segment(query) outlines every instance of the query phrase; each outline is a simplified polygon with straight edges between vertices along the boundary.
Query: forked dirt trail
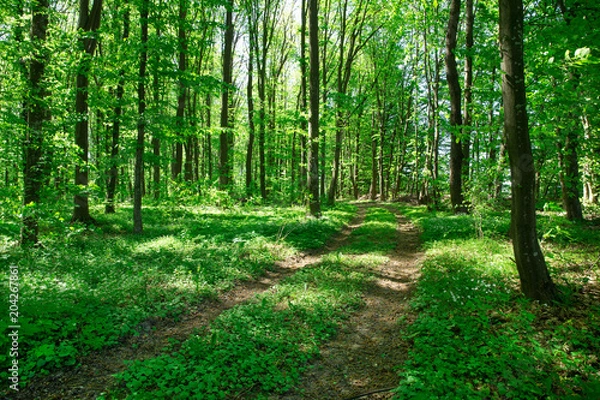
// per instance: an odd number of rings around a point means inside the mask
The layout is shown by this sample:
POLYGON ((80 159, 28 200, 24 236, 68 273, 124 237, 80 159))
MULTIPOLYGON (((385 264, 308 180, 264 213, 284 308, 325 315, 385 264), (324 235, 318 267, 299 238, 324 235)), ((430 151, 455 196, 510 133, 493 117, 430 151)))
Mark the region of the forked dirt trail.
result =
POLYGON ((388 262, 373 269, 376 279, 370 283, 364 294, 365 306, 347 320, 338 335, 322 347, 320 359, 314 361, 295 392, 281 396, 273 396, 272 399, 386 399, 391 397, 389 391, 365 396, 355 397, 361 394, 394 387, 398 380, 395 368, 406 358, 406 345, 400 338, 397 322, 400 317, 408 315, 407 298, 418 275, 418 232, 395 208, 374 203, 360 203, 354 220, 321 249, 290 258, 276 264, 273 269, 257 280, 239 283, 236 287, 212 300, 206 301, 177 321, 162 319, 148 320, 139 326, 140 336, 127 338, 118 346, 95 353, 81 359, 78 366, 70 369, 65 368, 47 377, 34 380, 13 399, 38 399, 95 399, 114 384, 113 375, 125 369, 124 360, 140 360, 154 357, 162 353, 172 339, 183 341, 199 328, 205 327, 221 313, 267 290, 305 266, 319 263, 322 256, 347 244, 352 231, 360 226, 364 220, 367 209, 371 207, 386 208, 397 215, 397 245, 388 262))
POLYGON ((401 339, 398 322, 401 317, 411 318, 408 308, 408 300, 419 273, 418 269, 420 257, 418 231, 412 224, 393 207, 377 204, 361 205, 362 211, 367 207, 382 207, 395 214, 397 218, 396 246, 393 252, 388 255, 390 261, 371 269, 377 279, 370 283, 363 295, 366 304, 362 309, 352 315, 336 337, 322 346, 320 358, 312 363, 311 369, 304 376, 296 393, 279 396, 272 396, 271 400, 280 399, 298 400, 327 399, 345 400, 356 399, 392 399, 391 389, 396 387, 399 379, 395 370, 407 357, 407 343, 401 339))

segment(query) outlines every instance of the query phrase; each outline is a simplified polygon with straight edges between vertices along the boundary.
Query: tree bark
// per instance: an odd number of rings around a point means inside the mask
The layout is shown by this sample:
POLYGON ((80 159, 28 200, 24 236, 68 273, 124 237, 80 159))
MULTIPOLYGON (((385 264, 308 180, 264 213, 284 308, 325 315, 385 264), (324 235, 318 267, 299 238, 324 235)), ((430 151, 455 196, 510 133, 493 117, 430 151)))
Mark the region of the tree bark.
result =
POLYGON ((445 57, 447 81, 449 89, 451 110, 450 115, 451 135, 450 158, 450 189, 451 203, 455 212, 465 212, 462 176, 463 158, 464 158, 462 145, 457 134, 463 125, 461 109, 461 91, 456 60, 454 52, 457 42, 457 34, 461 5, 461 0, 451 0, 450 7, 450 16, 446 36, 446 53, 445 57))
POLYGON ((252 162, 254 149, 255 133, 254 115, 253 82, 253 53, 251 48, 248 60, 248 71, 247 94, 248 124, 248 140, 246 156, 245 172, 246 174, 245 180, 246 188, 246 193, 250 196, 252 188, 252 162))
MULTIPOLYGON (((116 90, 116 104, 114 110, 114 117, 112 127, 112 137, 110 161, 110 167, 108 172, 107 191, 107 203, 105 207, 105 214, 115 213, 114 202, 118 177, 118 160, 120 140, 120 128, 122 112, 122 102, 124 94, 125 78, 125 71, 122 67, 119 72, 119 79, 116 90)), ((122 39, 124 44, 129 36, 130 13, 128 8, 124 11, 123 22, 123 28, 122 39)), ((128 7, 127 0, 124 3, 125 7, 128 7)))
POLYGON ((224 86, 222 90, 221 103, 221 114, 220 125, 222 130, 219 136, 220 149, 219 182, 221 189, 226 189, 232 184, 232 178, 231 174, 232 170, 230 155, 230 139, 231 131, 229 111, 230 104, 231 86, 233 82, 232 76, 233 64, 233 43, 234 37, 233 14, 234 1, 231 0, 227 5, 225 27, 224 47, 223 56, 223 82, 224 86))
POLYGON ((42 160, 43 152, 43 133, 44 123, 49 120, 50 112, 45 100, 48 94, 44 81, 45 68, 48 62, 48 51, 44 48, 47 37, 49 4, 48 0, 40 0, 32 3, 32 16, 30 38, 33 49, 33 54, 29 62, 29 90, 28 97, 24 102, 26 106, 25 115, 27 126, 24 143, 24 169, 23 179, 24 183, 23 202, 25 208, 23 212, 23 226, 21 232, 21 246, 28 246, 37 244, 39 230, 36 209, 40 201, 40 193, 44 177, 42 173, 44 169, 42 160))
POLYGON ((299 186, 303 198, 304 196, 304 192, 307 188, 307 156, 308 152, 307 145, 308 123, 304 116, 308 111, 308 82, 307 84, 308 76, 307 67, 308 63, 306 51, 307 47, 306 41, 307 35, 307 0, 302 0, 301 21, 301 31, 300 56, 301 78, 300 108, 301 114, 300 151, 299 186))
MULTIPOLYGON (((583 220, 583 213, 580 198, 582 185, 579 176, 579 161, 577 151, 579 144, 579 137, 574 123, 570 125, 568 132, 563 139, 559 139, 558 148, 558 152, 560 171, 559 177, 560 179, 563 207, 566 212, 567 219, 572 220, 583 220)), ((569 119, 575 119, 574 115, 570 114, 569 119)), ((562 134, 559 129, 558 137, 561 138, 562 134)))
POLYGON ((535 172, 528 126, 528 118, 526 110, 526 96, 524 74, 523 45, 523 0, 499 0, 500 18, 499 26, 503 76, 502 86, 504 113, 504 129, 507 140, 507 147, 510 160, 512 201, 511 218, 511 230, 514 253, 523 293, 529 298, 549 302, 557 297, 557 291, 548 272, 544 257, 538 241, 536 226, 535 201, 535 172))
POLYGON ((309 42, 310 48, 309 52, 310 60, 310 123, 309 127, 310 133, 309 176, 309 180, 308 184, 310 192, 309 209, 312 216, 321 217, 321 211, 319 195, 319 173, 318 169, 319 143, 319 35, 318 12, 318 0, 309 0, 309 42))
MULTIPOLYGON (((175 157, 172 169, 172 177, 175 181, 179 179, 184 168, 183 154, 184 152, 184 143, 189 144, 187 142, 185 124, 185 111, 187 99, 187 85, 186 81, 187 65, 187 28, 186 24, 187 16, 187 8, 188 0, 179 0, 178 31, 178 85, 177 106, 175 124, 175 133, 176 137, 175 148, 175 157)), ((184 175, 186 181, 189 176, 184 175)))
POLYGON ((78 192, 74 197, 74 208, 72 222, 79 222, 87 224, 94 223, 94 219, 90 215, 88 197, 89 169, 88 163, 89 141, 89 112, 88 101, 89 73, 91 60, 97 44, 97 39, 89 33, 96 31, 100 27, 102 0, 95 0, 90 12, 89 5, 89 0, 80 0, 80 11, 78 25, 78 29, 82 31, 79 38, 80 50, 84 53, 80 62, 76 78, 76 100, 75 109, 77 116, 77 121, 75 127, 75 142, 79 149, 80 163, 76 165, 75 176, 75 184, 78 188, 78 192))
POLYGON ((140 7, 141 43, 138 84, 138 113, 137 132, 136 149, 134 173, 133 230, 135 234, 143 234, 142 206, 144 167, 144 161, 143 157, 144 153, 145 131, 146 126, 145 113, 146 108, 145 89, 146 70, 147 66, 148 36, 148 26, 149 8, 150 0, 143 0, 140 7))
POLYGON ((470 173, 471 143, 471 135, 473 119, 472 116, 472 99, 473 77, 473 58, 474 36, 473 32, 475 15, 474 14, 474 0, 466 0, 465 15, 465 29, 466 53, 464 69, 464 108, 463 133, 461 141, 463 154, 462 165, 463 192, 465 181, 469 181, 470 173))

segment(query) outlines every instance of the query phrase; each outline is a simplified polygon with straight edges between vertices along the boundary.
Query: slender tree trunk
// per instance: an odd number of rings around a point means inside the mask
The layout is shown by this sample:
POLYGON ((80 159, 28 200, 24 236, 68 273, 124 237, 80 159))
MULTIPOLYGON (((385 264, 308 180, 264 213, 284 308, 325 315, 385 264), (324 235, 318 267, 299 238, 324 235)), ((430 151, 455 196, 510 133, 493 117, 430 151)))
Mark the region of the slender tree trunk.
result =
POLYGON ((44 46, 47 39, 49 4, 48 0, 40 0, 32 3, 32 16, 30 38, 33 54, 29 62, 29 90, 28 97, 24 102, 26 106, 25 113, 27 124, 24 146, 23 203, 25 207, 23 211, 23 225, 21 233, 21 245, 26 246, 38 244, 38 218, 36 214, 36 209, 40 201, 40 193, 44 177, 42 173, 43 169, 42 160, 44 142, 43 137, 44 123, 49 120, 50 112, 45 100, 48 94, 44 81, 45 68, 48 61, 48 53, 44 46))
MULTIPOLYGON (((308 78, 307 65, 308 63, 306 37, 307 39, 307 0, 302 0, 301 21, 301 35, 300 56, 301 78, 301 83, 300 104, 301 112, 304 116, 308 112, 308 84, 307 82, 308 78)), ((307 120, 302 116, 301 121, 300 146, 300 155, 299 184, 300 192, 303 193, 307 188, 307 153, 308 155, 307 143, 308 125, 307 120)))
POLYGON ((386 110, 385 112, 386 105, 384 100, 380 107, 379 124, 379 132, 378 159, 378 167, 379 189, 379 196, 381 201, 387 201, 386 192, 384 169, 384 156, 385 134, 385 130, 386 110))
POLYGON ((98 40, 92 34, 100 27, 102 0, 95 0, 90 12, 89 5, 89 0, 80 0, 80 10, 78 28, 82 31, 82 35, 79 39, 81 50, 84 54, 80 62, 76 78, 76 101, 75 108, 77 116, 77 121, 75 127, 75 142, 79 149, 80 163, 76 165, 75 176, 75 183, 78 187, 78 192, 74 197, 74 208, 72 222, 81 222, 87 224, 95 222, 89 212, 88 192, 89 174, 88 158, 89 148, 89 116, 88 103, 89 73, 91 62, 98 40))
MULTIPOLYGON (((110 162, 110 167, 108 172, 107 191, 107 203, 105 207, 105 213, 109 214, 115 212, 114 202, 118 177, 118 160, 120 140, 120 129, 122 110, 122 101, 124 96, 125 78, 125 70, 122 68, 119 72, 119 79, 116 90, 116 104, 114 110, 114 116, 112 128, 112 142, 110 150, 111 155, 110 162)), ((127 7, 123 17, 123 30, 122 37, 124 43, 129 36, 130 13, 127 7)), ((125 1, 123 6, 128 7, 127 2, 125 1)))
POLYGON ((212 126, 212 97, 210 93, 206 97, 206 126, 208 130, 206 140, 206 147, 205 158, 207 162, 207 176, 209 181, 212 182, 213 177, 213 173, 212 138, 211 130, 212 126))
POLYGON ((511 230, 514 253, 523 293, 530 298, 543 301, 550 301, 557 297, 557 291, 549 275, 543 254, 538 241, 536 226, 535 201, 535 172, 528 126, 528 118, 526 110, 526 98, 523 51, 523 0, 499 0, 500 18, 499 27, 503 77, 502 87, 504 111, 504 127, 509 155, 512 184, 511 230))
MULTIPOLYGON (((570 126, 568 132, 562 140, 559 140, 558 149, 560 172, 559 176, 560 180, 563 206, 566 212, 567 219, 572 220, 583 220, 583 213, 580 199, 581 189, 581 181, 579 177, 579 161, 577 151, 579 144, 579 138, 575 126, 570 126)), ((559 129, 558 137, 561 138, 562 134, 559 129)), ((575 119, 573 115, 569 115, 569 119, 575 119)))
POLYGON ((369 192, 370 200, 375 200, 377 196, 377 150, 378 144, 377 137, 378 139, 377 128, 377 121, 376 114, 374 111, 372 115, 371 132, 371 184, 369 192))
MULTIPOLYGON (((187 86, 186 82, 187 64, 187 28, 186 24, 187 16, 187 6, 188 0, 179 0, 178 31, 178 47, 179 51, 178 58, 178 86, 177 107, 175 125, 176 130, 175 157, 172 169, 172 176, 173 180, 179 179, 182 172, 184 163, 183 159, 184 143, 187 143, 185 124, 185 111, 187 99, 187 86)), ((190 177, 183 176, 185 179, 190 177)))
POLYGON ((451 108, 450 115, 451 134, 450 155, 450 193, 452 206, 455 212, 465 212, 462 182, 463 150, 462 145, 457 134, 463 124, 461 110, 461 91, 456 60, 454 52, 457 42, 457 33, 461 4, 461 0, 451 0, 450 7, 450 16, 446 36, 446 72, 450 96, 450 104, 451 108))
POLYGON ((220 123, 222 130, 219 136, 220 147, 219 182, 221 189, 227 189, 232 184, 232 178, 231 174, 232 170, 230 155, 230 128, 231 130, 229 111, 230 104, 231 86, 233 82, 232 76, 233 62, 233 43, 234 37, 233 14, 234 0, 231 0, 227 5, 225 27, 225 32, 223 58, 223 78, 224 88, 222 89, 221 106, 221 118, 220 123))
POLYGON ((473 120, 472 115, 472 98, 473 76, 473 54, 474 40, 473 36, 474 18, 474 0, 466 0, 465 20, 466 52, 464 71, 464 117, 463 137, 461 141, 463 154, 462 165, 463 192, 465 182, 470 176, 471 133, 473 120))
POLYGON ((321 211, 319 195, 319 173, 318 169, 319 143, 319 60, 319 35, 318 12, 318 0, 309 0, 309 29, 310 61, 310 123, 309 127, 310 133, 309 176, 309 184, 310 194, 309 207, 311 216, 321 217, 321 211))
POLYGON ((148 40, 148 21, 150 0, 143 0, 140 7, 141 43, 138 84, 138 112, 137 133, 134 174, 133 218, 133 231, 136 235, 143 233, 142 209, 143 184, 144 172, 144 151, 146 122, 145 109, 146 111, 145 85, 147 62, 148 40))
POLYGON ((252 162, 254 149, 255 131, 254 117, 253 80, 253 69, 254 61, 253 63, 252 49, 248 59, 248 71, 247 94, 248 124, 248 140, 246 156, 246 177, 245 182, 247 195, 251 194, 252 180, 252 162))
MULTIPOLYGON (((583 195, 584 201, 590 204, 598 204, 598 197, 596 191, 596 172, 593 166, 593 162, 590 156, 586 156, 584 159, 583 168, 583 184, 584 190, 583 195)), ((584 130, 584 137, 587 142, 591 142, 592 138, 591 127, 588 115, 584 114, 582 117, 582 122, 584 130)))

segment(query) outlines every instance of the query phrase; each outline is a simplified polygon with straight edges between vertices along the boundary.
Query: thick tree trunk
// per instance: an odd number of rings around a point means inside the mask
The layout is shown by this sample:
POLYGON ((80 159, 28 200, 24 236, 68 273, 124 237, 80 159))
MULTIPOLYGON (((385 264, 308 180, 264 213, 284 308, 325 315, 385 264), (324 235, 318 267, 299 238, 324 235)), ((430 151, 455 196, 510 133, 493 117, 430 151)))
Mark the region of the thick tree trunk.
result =
POLYGON ((310 133, 309 176, 309 180, 308 184, 310 192, 309 209, 312 216, 321 217, 321 211, 319 195, 319 173, 318 169, 319 143, 319 35, 318 12, 318 0, 310 0, 309 5, 309 28, 310 60, 310 123, 309 127, 310 133))
POLYGON ((44 49, 47 36, 49 4, 48 0, 40 0, 32 4, 32 16, 30 37, 33 53, 29 63, 29 97, 25 102, 26 106, 25 115, 28 124, 24 142, 24 170, 23 178, 24 182, 23 203, 25 207, 23 214, 23 225, 21 233, 21 245, 26 246, 38 244, 38 219, 36 213, 36 209, 40 201, 40 193, 44 177, 42 173, 43 169, 42 161, 43 149, 43 125, 51 117, 45 99, 48 94, 44 82, 44 76, 46 65, 48 61, 48 52, 44 49))
POLYGON ((144 153, 145 136, 146 120, 145 112, 146 108, 145 89, 145 84, 147 63, 148 33, 149 0, 143 0, 141 4, 140 14, 141 34, 141 47, 139 69, 138 94, 138 112, 137 133, 134 175, 133 219, 133 231, 136 235, 143 233, 142 207, 144 168, 144 161, 143 157, 144 153))
POLYGON ((461 4, 461 0, 451 0, 450 7, 450 16, 446 36, 446 53, 445 57, 447 78, 450 96, 450 102, 451 108, 450 117, 451 133, 450 156, 450 193, 452 206, 455 212, 465 212, 462 176, 463 160, 464 158, 462 145, 457 134, 463 125, 461 109, 461 91, 456 60, 454 52, 457 42, 457 33, 461 4))
POLYGON ((79 149, 80 163, 76 164, 75 177, 75 184, 78 188, 78 192, 74 197, 74 208, 72 222, 79 222, 87 224, 96 222, 90 215, 88 197, 89 169, 88 163, 89 143, 89 118, 88 101, 89 73, 91 60, 97 44, 96 38, 88 34, 97 30, 100 24, 102 0, 95 0, 90 12, 89 5, 89 0, 80 0, 80 11, 78 27, 83 33, 79 40, 83 56, 80 62, 76 78, 76 100, 75 109, 77 116, 77 121, 75 127, 75 142, 79 149))
POLYGON ((504 127, 510 161, 512 198, 511 221, 512 225, 511 229, 514 253, 523 293, 530 298, 543 301, 552 301, 557 295, 557 291, 549 275, 543 254, 539 245, 536 227, 535 200, 535 172, 528 126, 528 119, 526 109, 526 96, 524 76, 523 43, 523 0, 499 0, 500 7, 500 41, 503 76, 502 88, 504 109, 504 127))
POLYGON ((219 136, 220 149, 219 180, 220 187, 224 189, 228 188, 232 182, 232 169, 230 155, 230 131, 231 127, 229 114, 231 87, 233 81, 232 77, 233 61, 233 43, 234 37, 233 14, 234 1, 232 0, 227 5, 225 27, 224 47, 223 56, 223 78, 224 88, 222 89, 221 106, 221 116, 220 125, 222 130, 219 136))

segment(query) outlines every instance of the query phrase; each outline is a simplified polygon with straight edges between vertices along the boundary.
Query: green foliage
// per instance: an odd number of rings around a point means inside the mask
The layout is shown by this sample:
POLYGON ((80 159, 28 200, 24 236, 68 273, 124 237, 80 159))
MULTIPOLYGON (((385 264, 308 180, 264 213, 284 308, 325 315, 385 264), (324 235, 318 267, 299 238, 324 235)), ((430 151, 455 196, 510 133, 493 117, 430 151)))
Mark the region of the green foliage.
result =
MULTIPOLYGON (((464 216, 456 217, 440 213, 429 215, 416 208, 409 213, 421 226, 427 251, 416 293, 411 306, 418 316, 413 324, 402 323, 402 334, 413 343, 409 359, 400 369, 401 380, 396 391, 398 398, 407 399, 466 399, 597 398, 599 394, 598 357, 600 353, 600 303, 582 294, 583 288, 599 276, 587 260, 598 258, 597 250, 590 247, 578 249, 555 243, 545 243, 544 249, 551 263, 555 280, 563 282, 564 303, 547 307, 524 299, 518 292, 518 279, 509 243, 501 237, 510 218, 493 214, 481 216, 493 222, 482 224, 485 238, 479 240, 471 218, 464 216), (576 280, 583 275, 588 275, 588 280, 576 280)), ((584 233, 571 227, 567 230, 575 241, 586 240, 585 235, 598 237, 597 231, 584 233)), ((564 219, 554 216, 555 222, 566 223, 564 219)))
POLYGON ((336 253, 325 256, 320 264, 304 268, 267 292, 257 296, 254 300, 224 312, 203 331, 196 334, 186 341, 178 351, 166 353, 155 358, 131 363, 126 371, 118 375, 121 388, 108 395, 118 398, 194 398, 200 396, 207 399, 232 398, 270 393, 285 393, 296 384, 309 359, 319 354, 318 345, 334 335, 340 322, 362 304, 360 293, 369 276, 365 268, 387 260, 381 253, 389 250, 395 241, 396 225, 395 216, 385 209, 373 208, 369 212, 362 227, 354 231, 349 244, 336 253), (376 242, 369 252, 364 249, 367 242, 376 242), (362 253, 361 257, 347 256, 342 253, 362 253))
POLYGON ((395 246, 394 240, 397 223, 395 215, 384 209, 372 207, 368 211, 364 223, 358 228, 352 232, 351 241, 350 245, 339 250, 342 252, 346 251, 351 254, 359 254, 384 255, 392 250, 395 246))
POLYGON ((283 393, 289 390, 297 381, 301 372, 306 368, 306 361, 318 354, 318 344, 334 334, 339 323, 352 310, 361 305, 360 289, 365 278, 363 274, 348 269, 341 264, 325 263, 319 266, 303 270, 253 301, 233 308, 220 315, 206 331, 198 333, 185 342, 179 351, 152 359, 132 363, 126 371, 118 375, 118 379, 127 389, 127 398, 164 398, 181 399, 199 397, 210 399, 219 399, 239 396, 250 391, 283 393))
MULTIPOLYGON (((8 293, 8 265, 18 265, 20 273, 20 291, 21 359, 20 370, 22 382, 27 382, 35 375, 75 364, 79 356, 117 343, 120 338, 137 333, 142 322, 149 318, 176 318, 187 309, 208 297, 230 288, 237 282, 261 275, 276 261, 301 250, 317 247, 349 220, 355 208, 346 205, 325 212, 322 220, 307 219, 302 208, 254 208, 229 210, 197 207, 149 207, 145 212, 147 228, 143 236, 130 235, 130 209, 124 206, 115 214, 98 217, 98 227, 88 228, 66 224, 62 213, 56 213, 42 229, 41 247, 25 251, 11 246, 4 247, 0 253, 1 271, 2 293, 8 293)), ((2 379, 6 377, 8 353, 1 353, 2 379)), ((6 348, 9 338, 5 335, 0 338, 0 346, 6 348)), ((5 332, 9 321, 1 319, 0 331, 5 332)), ((0 302, 8 310, 6 294, 0 302)))

